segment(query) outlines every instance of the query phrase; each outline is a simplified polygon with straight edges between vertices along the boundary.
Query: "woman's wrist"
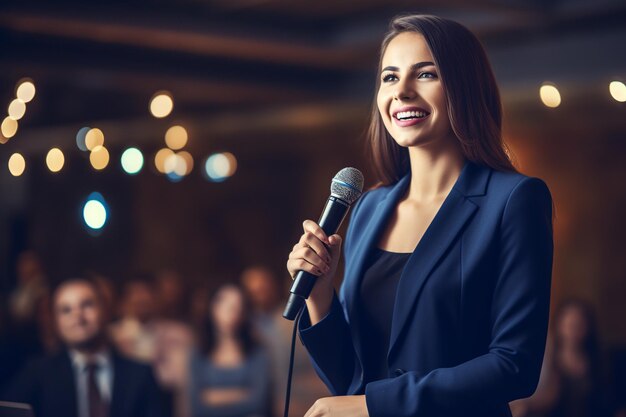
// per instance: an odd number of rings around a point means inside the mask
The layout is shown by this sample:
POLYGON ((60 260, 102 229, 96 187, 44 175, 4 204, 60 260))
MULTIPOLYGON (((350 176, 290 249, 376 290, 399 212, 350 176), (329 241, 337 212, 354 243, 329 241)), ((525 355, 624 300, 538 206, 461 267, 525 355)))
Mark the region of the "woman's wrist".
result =
POLYGON ((332 302, 334 290, 332 286, 328 288, 314 288, 308 299, 306 301, 308 311, 311 325, 315 325, 325 317, 330 310, 332 302))

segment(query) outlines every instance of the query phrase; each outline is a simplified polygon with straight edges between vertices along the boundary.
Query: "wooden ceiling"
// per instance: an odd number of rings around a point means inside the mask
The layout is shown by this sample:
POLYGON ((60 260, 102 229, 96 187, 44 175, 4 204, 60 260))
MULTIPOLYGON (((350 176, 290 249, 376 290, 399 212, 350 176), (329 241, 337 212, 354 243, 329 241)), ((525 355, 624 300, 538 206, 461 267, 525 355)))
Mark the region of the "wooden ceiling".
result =
POLYGON ((564 75, 568 83, 589 70, 568 64, 581 59, 576 54, 577 37, 610 39, 603 43, 593 71, 624 75, 626 60, 611 49, 623 47, 626 4, 618 0, 584 1, 453 0, 435 1, 349 0, 335 1, 252 0, 114 1, 98 4, 60 0, 51 5, 43 2, 4 2, 0 9, 0 101, 10 102, 17 81, 23 77, 34 78, 39 92, 26 117, 22 134, 40 138, 31 149, 45 148, 47 132, 53 129, 60 135, 75 132, 77 127, 91 123, 144 127, 146 139, 150 134, 151 119, 147 110, 149 98, 159 89, 173 92, 177 118, 203 123, 207 120, 235 120, 231 130, 237 133, 237 117, 244 114, 287 126, 300 126, 290 118, 314 108, 326 115, 317 119, 326 123, 361 122, 373 92, 373 76, 379 43, 390 17, 402 12, 432 13, 460 21, 478 34, 487 47, 506 99, 525 98, 526 86, 544 75, 529 58, 536 52, 555 55, 545 46, 555 42, 566 45, 563 59, 547 60, 539 66, 564 75))

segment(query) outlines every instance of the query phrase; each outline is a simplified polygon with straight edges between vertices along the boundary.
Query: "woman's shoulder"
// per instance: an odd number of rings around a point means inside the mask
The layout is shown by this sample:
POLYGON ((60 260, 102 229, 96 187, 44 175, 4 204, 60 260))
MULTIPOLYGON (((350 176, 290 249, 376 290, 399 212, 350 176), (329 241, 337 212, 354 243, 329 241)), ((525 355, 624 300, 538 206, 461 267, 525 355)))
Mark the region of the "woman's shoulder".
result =
POLYGON ((530 175, 515 171, 501 171, 493 169, 492 170, 487 191, 487 199, 493 201, 494 199, 501 200, 504 205, 512 200, 510 199, 523 200, 541 200, 545 199, 550 200, 552 199, 551 193, 546 181, 539 177, 530 175))

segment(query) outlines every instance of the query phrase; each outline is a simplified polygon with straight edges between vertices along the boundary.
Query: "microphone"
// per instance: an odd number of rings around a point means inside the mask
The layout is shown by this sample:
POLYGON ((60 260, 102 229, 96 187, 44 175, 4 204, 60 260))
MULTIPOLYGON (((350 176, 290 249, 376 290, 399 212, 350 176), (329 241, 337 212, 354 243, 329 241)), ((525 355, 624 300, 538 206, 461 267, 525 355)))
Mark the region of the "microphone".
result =
MULTIPOLYGON (((364 181, 362 173, 356 168, 347 167, 339 171, 332 180, 330 189, 331 193, 327 201, 318 223, 327 236, 334 234, 338 230, 350 207, 361 195, 364 181)), ((316 281, 316 276, 308 272, 300 270, 297 273, 291 288, 289 298, 282 316, 289 320, 293 321, 304 305, 309 296, 316 281)))

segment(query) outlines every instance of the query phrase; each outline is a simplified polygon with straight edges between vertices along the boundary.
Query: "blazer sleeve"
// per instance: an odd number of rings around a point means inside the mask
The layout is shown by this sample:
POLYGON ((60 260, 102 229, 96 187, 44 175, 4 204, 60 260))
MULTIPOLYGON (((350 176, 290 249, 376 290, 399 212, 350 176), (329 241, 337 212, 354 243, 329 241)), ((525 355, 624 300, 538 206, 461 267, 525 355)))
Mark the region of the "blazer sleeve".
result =
MULTIPOLYGON (((338 295, 334 290, 330 309, 326 316, 312 327, 306 305, 298 323, 300 339, 307 350, 315 371, 327 387, 332 395, 347 395, 353 376, 355 367, 360 366, 355 351, 349 326, 349 321, 343 307, 344 303, 342 292, 338 295)), ((355 239, 355 233, 354 220, 357 216, 360 208, 368 192, 365 192, 354 206, 350 215, 349 225, 343 245, 344 257, 349 257, 352 244, 355 239)))
POLYGON ((547 334, 553 253, 552 220, 552 199, 546 184, 538 178, 525 177, 512 190, 503 211, 499 233, 500 252, 497 273, 494 283, 490 319, 491 339, 487 353, 453 367, 435 369, 425 375, 410 371, 398 377, 371 382, 365 386, 366 401, 370 417, 430 417, 450 415, 472 415, 472 410, 494 409, 516 399, 530 396, 535 391, 539 378, 547 334))

